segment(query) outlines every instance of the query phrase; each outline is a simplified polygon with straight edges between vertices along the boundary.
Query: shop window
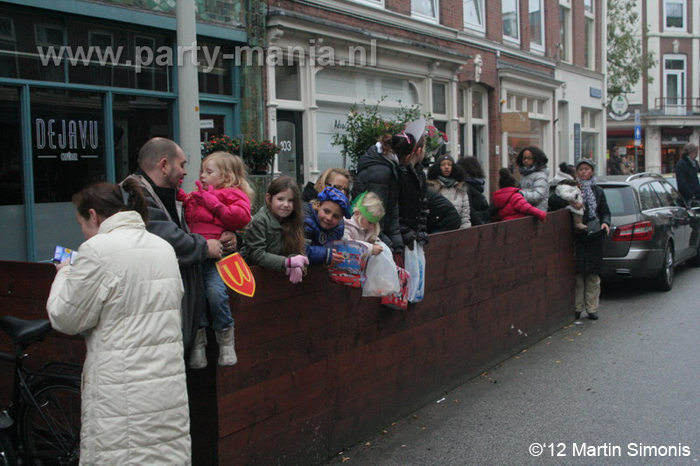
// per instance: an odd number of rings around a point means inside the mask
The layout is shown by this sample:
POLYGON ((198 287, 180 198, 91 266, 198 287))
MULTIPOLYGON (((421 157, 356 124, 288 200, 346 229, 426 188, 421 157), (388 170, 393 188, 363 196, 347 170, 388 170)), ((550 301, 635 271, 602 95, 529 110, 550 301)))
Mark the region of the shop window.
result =
POLYGON ((529 0, 529 19, 530 23, 529 27, 530 35, 530 42, 531 48, 538 50, 544 50, 544 10, 542 4, 542 0, 529 0))
POLYGON ((274 67, 275 73, 275 82, 276 98, 279 100, 286 100, 297 101, 301 100, 299 69, 298 63, 295 63, 291 65, 282 65, 274 67))
POLYGON ((27 251, 23 193, 24 193, 23 166, 20 134, 21 136, 19 97, 18 88, 0 86, 0 116, 0 138, 3 144, 3 149, 0 153, 0 217, 3 222, 3 246, 0 250, 0 260, 8 260, 21 261, 26 260, 27 251))
POLYGON ((156 67, 153 63, 149 64, 149 54, 155 52, 155 39, 148 36, 136 35, 134 38, 134 56, 136 61, 143 64, 138 67, 134 67, 136 88, 144 90, 155 90, 156 67))
POLYGON ((536 146, 542 148, 543 144, 544 131, 546 122, 530 118, 528 131, 516 132, 508 132, 507 145, 508 168, 515 172, 517 178, 518 175, 515 161, 519 152, 524 148, 528 146, 536 146))
POLYGON ((234 56, 234 51, 232 46, 198 40, 198 44, 201 48, 198 52, 198 64, 199 92, 203 94, 232 95, 232 79, 231 60, 224 59, 225 56, 230 57, 234 56), (213 63, 208 61, 215 57, 217 58, 213 63), (205 53, 205 48, 208 53, 205 53))
POLYGON ((412 0, 411 3, 412 15, 423 19, 427 19, 432 21, 436 21, 438 17, 437 16, 438 6, 437 4, 438 0, 412 0))
POLYGON ((686 28, 685 20, 686 4, 686 0, 664 0, 664 29, 669 30, 685 30, 686 28))
POLYGON ((519 32, 519 0, 502 0, 502 12, 503 34, 506 39, 517 41, 520 39, 519 32))
POLYGON ((446 96, 446 85, 441 83, 437 83, 433 82, 432 87, 432 96, 433 102, 432 113, 439 114, 443 115, 447 113, 446 96))
POLYGON ((316 85, 317 99, 334 102, 339 98, 343 101, 365 100, 369 102, 383 100, 385 105, 396 105, 398 101, 407 106, 418 104, 418 94, 416 88, 408 81, 403 79, 345 70, 337 68, 326 68, 316 73, 316 85))
POLYGON ((481 31, 485 31, 484 20, 484 0, 464 0, 463 4, 464 14, 464 19, 465 27, 481 31))
POLYGON ((113 117, 115 160, 115 170, 117 180, 122 180, 138 168, 137 163, 138 153, 143 144, 153 137, 159 137, 172 138, 172 131, 170 117, 171 100, 141 96, 134 96, 114 94, 113 99, 113 117))
POLYGON ((32 138, 31 143, 35 205, 36 254, 39 259, 50 259, 56 244, 76 249, 83 240, 75 220, 75 209, 71 202, 72 196, 88 184, 104 180, 106 173, 102 94, 85 92, 34 88, 30 90, 32 138))

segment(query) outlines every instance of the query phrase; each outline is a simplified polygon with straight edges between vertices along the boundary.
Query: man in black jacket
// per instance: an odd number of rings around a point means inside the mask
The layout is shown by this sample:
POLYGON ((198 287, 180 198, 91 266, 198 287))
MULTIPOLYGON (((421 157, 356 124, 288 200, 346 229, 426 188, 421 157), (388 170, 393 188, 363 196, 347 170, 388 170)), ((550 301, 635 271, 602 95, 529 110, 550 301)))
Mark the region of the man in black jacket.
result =
POLYGON ((139 169, 129 177, 135 179, 143 189, 148 203, 149 220, 147 230, 167 241, 174 249, 177 257, 185 291, 182 302, 182 316, 183 342, 186 349, 190 345, 199 324, 200 313, 205 311, 205 294, 200 265, 208 258, 221 258, 225 248, 219 240, 208 240, 197 234, 190 233, 176 198, 176 191, 187 172, 185 167, 187 160, 182 150, 175 142, 165 138, 153 138, 145 143, 139 152, 138 163, 139 169))
POLYGON ((697 145, 690 143, 684 146, 682 152, 682 156, 676 167, 676 175, 678 190, 687 203, 693 200, 700 200, 700 183, 698 180, 698 165, 697 158, 699 149, 697 145))

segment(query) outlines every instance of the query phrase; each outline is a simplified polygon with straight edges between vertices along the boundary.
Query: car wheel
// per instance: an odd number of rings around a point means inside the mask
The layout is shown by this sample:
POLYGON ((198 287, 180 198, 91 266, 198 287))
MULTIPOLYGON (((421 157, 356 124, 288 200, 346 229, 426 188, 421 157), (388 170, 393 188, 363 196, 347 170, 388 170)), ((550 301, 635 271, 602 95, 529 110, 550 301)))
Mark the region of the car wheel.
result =
POLYGON ((657 288, 661 291, 669 291, 672 289, 674 277, 674 266, 672 246, 670 243, 665 250, 664 261, 661 269, 656 279, 657 288))

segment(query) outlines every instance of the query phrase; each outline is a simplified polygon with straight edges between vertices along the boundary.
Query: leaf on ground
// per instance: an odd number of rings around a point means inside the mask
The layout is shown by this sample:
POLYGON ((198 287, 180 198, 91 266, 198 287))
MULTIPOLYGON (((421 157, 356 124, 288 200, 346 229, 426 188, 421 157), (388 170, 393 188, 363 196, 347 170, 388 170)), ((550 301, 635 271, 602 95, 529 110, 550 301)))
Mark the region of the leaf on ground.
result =
POLYGON ((366 442, 365 446, 369 447, 370 445, 371 447, 371 442, 366 442))
POLYGON ((344 463, 350 461, 350 457, 343 457, 342 459, 342 463, 344 463))
POLYGON ((556 361, 554 362, 558 364, 562 362, 560 360, 556 360, 556 361))

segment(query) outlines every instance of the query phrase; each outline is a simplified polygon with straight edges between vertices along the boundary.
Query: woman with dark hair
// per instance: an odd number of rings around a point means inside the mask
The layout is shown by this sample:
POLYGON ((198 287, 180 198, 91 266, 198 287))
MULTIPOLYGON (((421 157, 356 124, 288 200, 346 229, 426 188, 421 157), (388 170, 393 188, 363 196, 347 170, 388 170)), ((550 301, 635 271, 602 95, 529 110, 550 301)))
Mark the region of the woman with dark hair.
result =
POLYGON ((476 157, 469 156, 460 159, 455 163, 464 171, 465 175, 464 181, 466 182, 469 199, 470 211, 470 221, 473 226, 489 223, 490 217, 490 207, 487 199, 484 194, 485 186, 485 175, 480 163, 476 157))
POLYGON ((87 351, 82 380, 81 464, 191 464, 191 450, 188 403, 181 324, 181 304, 184 291, 175 252, 169 243, 146 230, 147 203, 137 181, 126 179, 122 188, 109 182, 91 185, 72 197, 77 210, 77 219, 86 240, 79 248, 73 265, 67 262, 57 265, 58 271, 46 306, 52 325, 58 331, 69 334, 85 333, 87 351))
POLYGON ((548 159, 542 150, 534 146, 528 146, 521 150, 516 159, 516 164, 521 175, 520 184, 520 189, 524 198, 535 207, 546 212, 548 208, 549 186, 549 171, 547 167, 548 159))
POLYGON ((449 153, 437 157, 436 162, 428 169, 428 189, 440 194, 449 200, 459 214, 460 218, 460 224, 459 229, 464 229, 471 226, 469 197, 466 184, 464 180, 464 174, 461 168, 455 164, 454 160, 449 153))

